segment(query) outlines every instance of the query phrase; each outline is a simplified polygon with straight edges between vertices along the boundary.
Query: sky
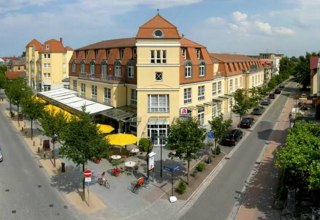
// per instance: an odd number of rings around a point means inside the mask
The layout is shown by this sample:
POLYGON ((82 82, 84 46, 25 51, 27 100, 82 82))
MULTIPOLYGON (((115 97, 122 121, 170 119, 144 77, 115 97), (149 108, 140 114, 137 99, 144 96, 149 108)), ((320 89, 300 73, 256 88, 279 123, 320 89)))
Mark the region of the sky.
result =
POLYGON ((159 8, 159 14, 176 26, 179 32, 189 39, 205 46, 210 53, 232 53, 250 55, 257 55, 261 53, 280 53, 289 57, 303 55, 307 52, 318 52, 320 36, 320 0, 208 0, 9 0, 0 0, 0 57, 7 56, 19 56, 25 50, 25 46, 34 38, 42 43, 50 39, 63 39, 64 46, 69 46, 75 49, 100 41, 120 38, 135 37, 139 27, 157 14, 159 8))

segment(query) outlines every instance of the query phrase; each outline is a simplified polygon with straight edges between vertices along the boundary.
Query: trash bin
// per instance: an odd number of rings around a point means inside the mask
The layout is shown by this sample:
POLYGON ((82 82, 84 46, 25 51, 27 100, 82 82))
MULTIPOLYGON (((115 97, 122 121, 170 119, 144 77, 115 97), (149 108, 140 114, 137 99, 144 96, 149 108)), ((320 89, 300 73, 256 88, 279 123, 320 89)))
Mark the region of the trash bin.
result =
POLYGON ((63 162, 61 162, 61 172, 65 172, 65 163, 63 162))

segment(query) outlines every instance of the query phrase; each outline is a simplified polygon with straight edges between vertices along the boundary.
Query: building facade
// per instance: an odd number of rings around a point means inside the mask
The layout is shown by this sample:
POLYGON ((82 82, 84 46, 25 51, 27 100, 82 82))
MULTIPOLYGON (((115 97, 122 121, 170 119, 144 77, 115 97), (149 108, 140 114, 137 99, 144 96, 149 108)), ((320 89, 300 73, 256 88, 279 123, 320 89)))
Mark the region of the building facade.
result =
POLYGON ((26 49, 26 68, 27 72, 28 84, 34 89, 38 91, 47 91, 52 89, 63 88, 61 87, 69 88, 69 62, 73 53, 72 48, 63 46, 62 37, 60 40, 56 40, 52 39, 45 42, 43 44, 38 41, 34 39, 27 44, 26 49))
POLYGON ((95 43, 75 50, 69 63, 70 75, 70 88, 76 91, 79 96, 112 106, 112 109, 100 113, 109 123, 117 127, 118 131, 135 133, 139 137, 151 138, 156 146, 161 144, 162 137, 168 134, 169 126, 176 118, 190 116, 197 117, 201 126, 208 127, 208 121, 222 113, 231 112, 232 104, 232 93, 238 88, 260 86, 263 82, 263 70, 260 71, 261 65, 257 60, 242 56, 247 61, 235 60, 231 62, 209 54, 205 46, 192 41, 179 34, 177 27, 158 14, 140 27, 135 37, 129 38, 109 40, 95 43))

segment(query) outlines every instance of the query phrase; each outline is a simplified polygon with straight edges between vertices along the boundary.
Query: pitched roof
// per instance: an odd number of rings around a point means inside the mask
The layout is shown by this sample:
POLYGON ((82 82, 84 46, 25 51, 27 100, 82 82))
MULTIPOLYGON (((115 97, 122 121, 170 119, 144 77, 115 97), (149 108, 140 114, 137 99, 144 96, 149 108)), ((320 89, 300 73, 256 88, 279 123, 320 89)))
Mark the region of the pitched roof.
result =
POLYGON ((36 51, 40 51, 42 49, 42 45, 38 40, 34 39, 32 40, 28 43, 26 47, 33 47, 34 46, 36 51))
POLYGON ((258 61, 258 59, 252 58, 248 56, 236 54, 226 54, 220 53, 222 54, 214 53, 210 53, 210 57, 213 59, 217 59, 218 61, 227 62, 241 62, 254 61, 258 61))
POLYGON ((198 47, 196 48, 204 47, 204 46, 188 39, 184 37, 183 36, 180 40, 181 47, 198 47))
POLYGON ((136 41, 136 39, 134 38, 123 38, 121 39, 117 39, 107 40, 99 42, 92 44, 76 49, 77 50, 84 50, 93 49, 110 48, 128 47, 135 47, 136 41))
POLYGON ((66 48, 63 46, 62 42, 54 39, 51 39, 44 42, 41 52, 66 52, 66 48))
POLYGON ((136 35, 136 38, 149 39, 153 39, 158 37, 154 37, 154 31, 159 30, 163 31, 163 36, 159 37, 157 38, 163 39, 179 39, 180 37, 176 26, 175 26, 167 20, 158 14, 152 18, 141 26, 140 26, 138 31, 136 35))
POLYGON ((5 74, 6 78, 9 79, 16 79, 20 77, 25 77, 26 75, 26 71, 6 71, 5 74))

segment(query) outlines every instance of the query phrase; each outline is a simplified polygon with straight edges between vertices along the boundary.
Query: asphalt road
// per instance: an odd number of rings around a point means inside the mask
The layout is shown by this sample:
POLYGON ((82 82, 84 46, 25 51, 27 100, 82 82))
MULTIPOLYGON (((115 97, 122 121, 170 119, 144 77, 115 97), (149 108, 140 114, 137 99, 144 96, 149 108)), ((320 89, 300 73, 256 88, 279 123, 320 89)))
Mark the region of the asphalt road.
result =
POLYGON ((256 162, 266 142, 270 136, 281 112, 287 100, 286 94, 292 89, 286 88, 284 92, 276 99, 268 109, 260 118, 260 119, 252 129, 250 129, 248 133, 242 141, 237 144, 239 144, 238 148, 228 160, 218 174, 207 188, 189 210, 184 215, 181 219, 186 220, 192 220, 196 219, 207 220, 227 220, 235 206, 241 199, 241 197, 246 181, 249 177, 250 173, 255 170, 257 165, 256 162))
POLYGON ((0 165, 0 219, 13 220, 21 219, 26 220, 46 220, 55 219, 68 220, 79 219, 74 211, 61 196, 55 188, 51 186, 50 179, 38 165, 35 158, 32 157, 32 153, 29 149, 21 136, 8 120, 11 120, 3 114, 6 106, 3 102, 0 105, 0 143, 4 156, 4 161, 0 165))

